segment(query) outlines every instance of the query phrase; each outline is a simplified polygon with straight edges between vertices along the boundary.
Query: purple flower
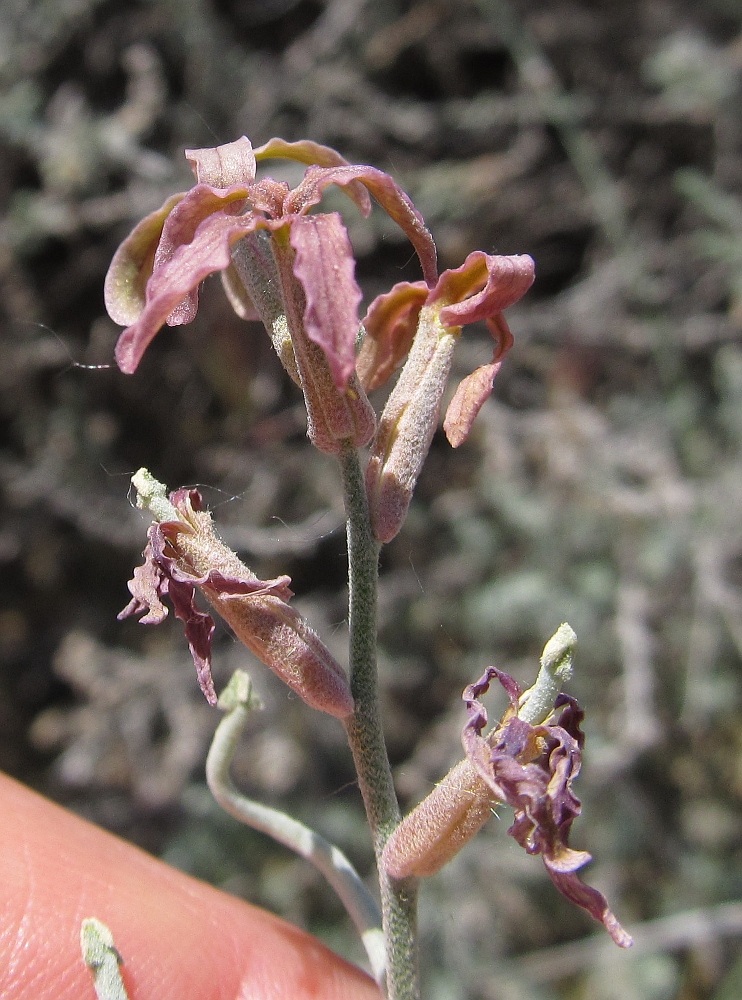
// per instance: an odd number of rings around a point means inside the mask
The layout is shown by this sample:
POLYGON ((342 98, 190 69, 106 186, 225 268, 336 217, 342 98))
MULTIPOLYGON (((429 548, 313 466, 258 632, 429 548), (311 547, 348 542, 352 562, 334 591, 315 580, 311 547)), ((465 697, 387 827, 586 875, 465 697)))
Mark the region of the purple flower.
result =
POLYGON ((571 785, 579 773, 584 735, 579 727, 584 715, 574 698, 559 693, 555 703, 558 719, 534 726, 517 716, 522 693, 513 678, 491 666, 482 677, 463 691, 469 717, 462 734, 466 759, 454 767, 429 796, 401 823, 387 842, 382 861, 393 878, 432 874, 450 859, 481 828, 495 804, 505 803, 513 808, 516 817, 508 832, 530 854, 540 854, 550 877, 564 897, 584 909, 603 924, 619 947, 628 947, 633 942, 609 908, 603 894, 579 880, 576 872, 592 859, 588 853, 569 848, 568 841, 571 825, 582 809, 571 785), (512 704, 499 724, 487 735, 482 735, 488 716, 478 697, 487 691, 493 678, 500 680, 512 704))

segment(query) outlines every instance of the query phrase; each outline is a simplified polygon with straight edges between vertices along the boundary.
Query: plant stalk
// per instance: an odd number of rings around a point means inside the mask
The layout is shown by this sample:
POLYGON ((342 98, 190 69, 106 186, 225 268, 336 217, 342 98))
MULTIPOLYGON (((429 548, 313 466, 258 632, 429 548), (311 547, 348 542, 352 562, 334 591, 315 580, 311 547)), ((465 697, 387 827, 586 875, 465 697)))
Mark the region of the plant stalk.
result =
POLYGON ((399 880, 391 879, 381 866, 381 854, 388 838, 401 819, 383 734, 379 702, 376 658, 377 640, 377 602, 379 545, 371 531, 366 491, 358 451, 349 444, 340 455, 347 523, 349 582, 350 682, 355 704, 354 714, 346 724, 347 734, 370 827, 378 866, 384 930, 387 950, 387 994, 390 1000, 420 1000, 417 961, 417 880, 413 878, 399 880))

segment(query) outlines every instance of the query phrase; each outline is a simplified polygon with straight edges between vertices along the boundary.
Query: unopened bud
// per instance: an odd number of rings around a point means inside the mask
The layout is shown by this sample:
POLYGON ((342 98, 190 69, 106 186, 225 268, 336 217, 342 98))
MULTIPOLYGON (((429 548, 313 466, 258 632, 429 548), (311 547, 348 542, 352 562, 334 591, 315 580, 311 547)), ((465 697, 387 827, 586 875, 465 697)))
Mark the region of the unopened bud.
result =
POLYGON ((491 814, 495 799, 490 790, 469 761, 465 759, 456 765, 451 770, 435 788, 396 828, 387 842, 382 857, 382 865, 390 876, 398 879, 410 876, 423 877, 433 875, 449 861, 480 830, 491 814))
POLYGON ((366 473, 366 481, 370 511, 374 532, 379 541, 388 542, 398 533, 406 516, 416 483, 438 423, 442 398, 450 371, 453 352, 459 330, 445 328, 438 319, 439 308, 425 306, 420 313, 418 331, 406 362, 382 414, 366 473))

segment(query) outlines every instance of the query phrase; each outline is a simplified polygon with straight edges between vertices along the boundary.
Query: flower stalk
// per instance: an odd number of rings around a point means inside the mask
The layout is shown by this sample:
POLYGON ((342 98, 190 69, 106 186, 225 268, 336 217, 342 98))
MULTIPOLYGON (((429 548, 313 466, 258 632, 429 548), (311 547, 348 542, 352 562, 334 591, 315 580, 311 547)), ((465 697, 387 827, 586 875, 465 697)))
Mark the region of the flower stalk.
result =
MULTIPOLYGON (((372 835, 377 862, 381 859, 386 842, 401 819, 383 734, 378 691, 376 646, 379 545, 372 533, 366 493, 358 453, 354 448, 347 447, 340 456, 347 523, 349 586, 350 678, 355 707, 345 726, 372 835)), ((417 961, 416 924, 417 884, 414 878, 394 879, 379 863, 379 874, 383 921, 387 947, 387 994, 391 1000, 417 1000, 419 993, 417 961)))

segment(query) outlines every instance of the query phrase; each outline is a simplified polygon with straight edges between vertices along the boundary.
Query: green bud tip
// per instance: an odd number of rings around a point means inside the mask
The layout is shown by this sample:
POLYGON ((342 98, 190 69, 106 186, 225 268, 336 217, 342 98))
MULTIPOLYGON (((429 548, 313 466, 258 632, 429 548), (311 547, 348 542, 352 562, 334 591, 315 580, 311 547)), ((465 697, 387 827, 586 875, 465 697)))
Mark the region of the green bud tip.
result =
POLYGON ((569 680, 572 674, 572 662, 573 654, 577 641, 577 635, 568 623, 562 623, 554 634, 548 641, 545 646, 540 659, 541 668, 548 670, 563 683, 569 680))
POLYGON ((149 511, 155 520, 159 522, 179 520, 178 512, 168 498, 168 489, 164 484, 155 479, 153 475, 145 468, 140 468, 132 477, 131 481, 137 492, 136 504, 138 508, 149 511))
POLYGON ((518 712, 520 718, 532 725, 539 725, 545 723, 552 713, 555 700, 564 684, 571 678, 573 653, 577 640, 576 634, 569 624, 563 623, 545 645, 540 661, 540 670, 534 685, 521 696, 518 712))
POLYGON ((251 678, 247 672, 242 670, 236 670, 221 693, 217 703, 218 707, 224 711, 230 711, 241 706, 249 710, 259 710, 263 708, 263 704, 254 690, 251 678))

